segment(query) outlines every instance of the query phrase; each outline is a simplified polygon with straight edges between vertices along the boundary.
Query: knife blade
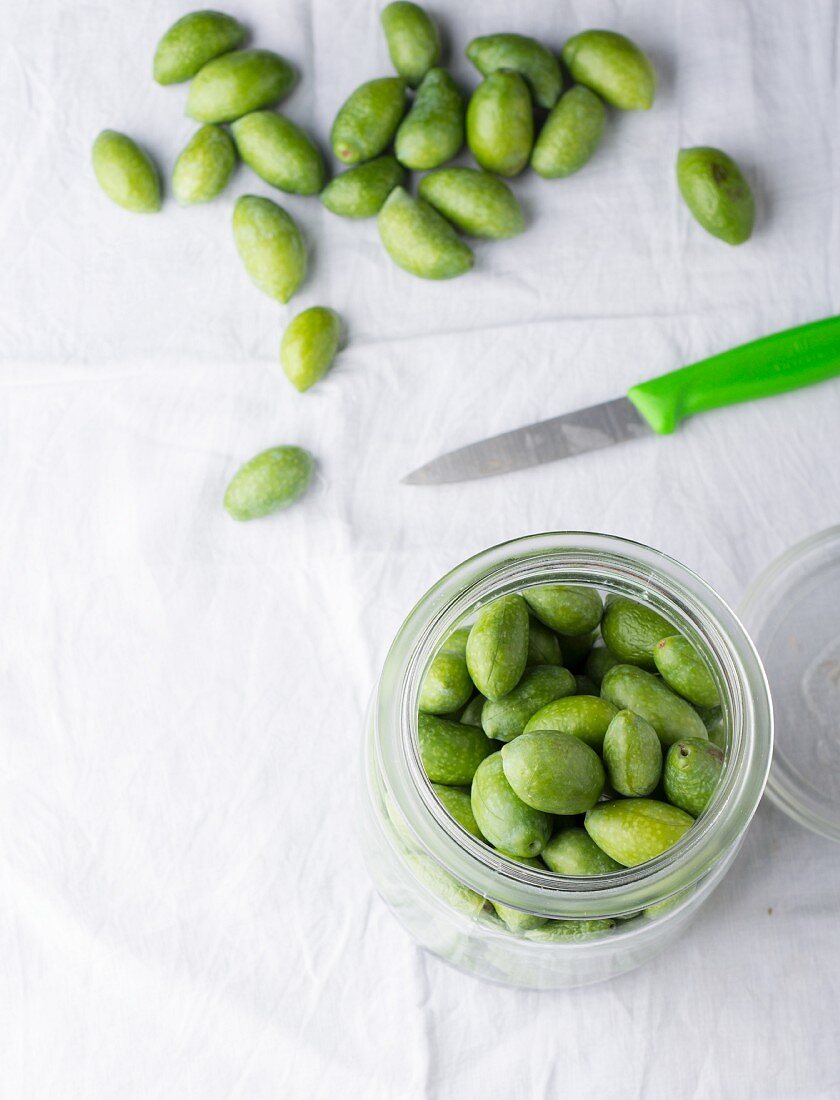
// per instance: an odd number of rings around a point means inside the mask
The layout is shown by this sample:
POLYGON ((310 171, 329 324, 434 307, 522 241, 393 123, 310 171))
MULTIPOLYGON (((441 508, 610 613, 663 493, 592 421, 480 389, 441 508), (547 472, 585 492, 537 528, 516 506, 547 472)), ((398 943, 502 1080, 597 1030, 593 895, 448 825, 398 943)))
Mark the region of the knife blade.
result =
POLYGON ((688 416, 729 405, 778 394, 815 384, 840 374, 840 317, 831 317, 766 336, 632 387, 625 396, 512 430, 441 455, 402 478, 403 484, 430 485, 477 479, 555 461, 630 440, 671 433, 688 416))
POLYGON ((403 480, 404 484, 440 484, 482 478, 546 463, 632 439, 650 435, 654 432, 627 397, 622 397, 500 434, 442 455, 407 475, 403 480))

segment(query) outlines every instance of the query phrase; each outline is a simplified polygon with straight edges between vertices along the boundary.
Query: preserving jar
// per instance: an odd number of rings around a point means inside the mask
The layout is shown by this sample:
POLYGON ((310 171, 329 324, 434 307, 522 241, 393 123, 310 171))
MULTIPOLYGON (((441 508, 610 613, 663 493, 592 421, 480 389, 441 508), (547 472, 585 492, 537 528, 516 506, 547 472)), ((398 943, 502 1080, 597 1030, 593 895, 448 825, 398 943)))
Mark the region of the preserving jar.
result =
POLYGON ((485 979, 535 989, 569 988, 598 982, 638 967, 674 942, 729 869, 764 790, 772 753, 772 711, 767 681, 755 648, 736 615, 718 595, 688 568, 650 547, 605 534, 564 532, 529 536, 488 549, 453 569, 421 598, 395 637, 370 702, 366 723, 360 830, 366 863, 381 897, 419 944, 456 967, 485 979), (437 799, 420 763, 417 735, 418 695, 424 675, 443 639, 488 601, 526 587, 552 583, 590 586, 644 603, 670 620, 707 659, 722 699, 726 762, 711 804, 679 842, 658 857, 639 866, 592 877, 560 876, 508 860, 461 828, 437 799), (574 928, 582 933, 547 942, 531 933, 514 934, 495 916, 489 898, 537 917, 598 924, 544 926, 550 929, 574 928))

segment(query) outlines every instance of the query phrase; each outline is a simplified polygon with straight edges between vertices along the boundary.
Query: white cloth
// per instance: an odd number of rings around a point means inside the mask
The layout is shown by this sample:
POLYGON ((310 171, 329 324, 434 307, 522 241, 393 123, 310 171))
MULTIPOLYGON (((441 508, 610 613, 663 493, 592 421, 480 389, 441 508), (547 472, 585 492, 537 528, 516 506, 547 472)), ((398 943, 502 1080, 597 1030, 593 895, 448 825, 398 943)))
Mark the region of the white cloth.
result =
MULTIPOLYGON (((812 1100, 840 1095, 836 1010, 840 987, 838 851, 763 804, 734 868, 680 946, 645 969, 603 986, 566 994, 529 994, 476 982, 419 953, 371 890, 350 826, 364 706, 393 633, 417 597, 450 566, 498 540, 547 529, 599 529, 646 541, 685 561, 735 602, 756 572, 791 543, 838 520, 840 382, 698 418, 674 435, 498 479, 426 490, 399 485, 402 474, 452 446, 620 394, 630 384, 762 334, 840 310, 840 210, 836 3, 745 0, 437 3, 458 78, 475 83, 461 50, 472 35, 506 29, 535 34, 555 48, 585 26, 610 26, 634 36, 655 58, 662 89, 651 113, 611 115, 605 145, 579 177, 550 183, 529 175, 513 182, 530 222, 520 239, 476 245, 476 272, 445 285, 419 282, 385 257, 373 223, 342 222, 312 199, 282 198, 312 244, 312 273, 292 305, 280 309, 247 282, 228 225, 235 195, 271 191, 243 168, 217 203, 143 218, 118 210, 97 190, 88 161, 92 139, 105 126, 135 134, 168 169, 194 127, 183 115, 184 87, 158 88, 149 76, 156 37, 188 7, 178 1, 7 3, 0 24, 0 131, 3 135, 0 291, 0 563, 0 1040, 3 1096, 19 1100, 225 1098, 530 1098, 812 1100), (708 237, 689 218, 674 187, 676 149, 705 142, 730 150, 754 179, 760 210, 754 241, 735 250, 708 237), (290 441, 311 448, 320 464, 316 490, 286 515, 236 525, 220 507, 225 484, 238 465, 264 447, 290 441), (300 307, 333 305, 347 321, 349 342, 330 377, 304 397, 292 392, 276 362, 281 325, 300 307)), ((332 115, 353 86, 390 70, 374 0, 257 3, 224 5, 251 25, 254 41, 291 57, 303 78, 283 109, 326 142, 332 115)))

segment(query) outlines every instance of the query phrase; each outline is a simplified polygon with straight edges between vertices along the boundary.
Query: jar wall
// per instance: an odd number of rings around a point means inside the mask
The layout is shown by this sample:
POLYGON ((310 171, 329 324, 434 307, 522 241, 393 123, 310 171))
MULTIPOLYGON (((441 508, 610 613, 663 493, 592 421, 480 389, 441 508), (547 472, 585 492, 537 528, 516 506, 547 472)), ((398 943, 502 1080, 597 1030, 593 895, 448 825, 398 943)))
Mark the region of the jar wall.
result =
POLYGON ((580 987, 601 982, 640 967, 676 942, 728 869, 740 846, 736 844, 718 866, 686 895, 663 904, 660 913, 647 911, 592 939, 566 943, 535 943, 511 933, 494 914, 488 901, 476 913, 466 898, 462 912, 457 908, 459 897, 443 897, 439 884, 420 879, 424 868, 445 876, 446 871, 424 862, 430 860, 403 825, 398 830, 394 825, 400 811, 391 803, 389 807, 376 767, 371 742, 374 730, 368 723, 359 810, 359 835, 365 862, 378 893, 413 939, 421 946, 454 967, 482 979, 537 990, 553 990, 580 987))

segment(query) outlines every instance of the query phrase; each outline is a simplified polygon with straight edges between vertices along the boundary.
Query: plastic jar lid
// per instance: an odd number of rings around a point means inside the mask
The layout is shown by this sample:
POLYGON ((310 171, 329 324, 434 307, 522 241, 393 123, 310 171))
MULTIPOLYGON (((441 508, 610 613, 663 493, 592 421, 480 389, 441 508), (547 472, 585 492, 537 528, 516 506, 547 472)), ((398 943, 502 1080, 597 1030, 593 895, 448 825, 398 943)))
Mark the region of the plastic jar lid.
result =
POLYGON ((840 527, 832 527, 790 548, 759 575, 740 604, 740 614, 764 663, 774 705, 776 739, 767 792, 773 801, 792 819, 830 840, 840 841, 840 527))

